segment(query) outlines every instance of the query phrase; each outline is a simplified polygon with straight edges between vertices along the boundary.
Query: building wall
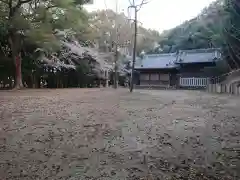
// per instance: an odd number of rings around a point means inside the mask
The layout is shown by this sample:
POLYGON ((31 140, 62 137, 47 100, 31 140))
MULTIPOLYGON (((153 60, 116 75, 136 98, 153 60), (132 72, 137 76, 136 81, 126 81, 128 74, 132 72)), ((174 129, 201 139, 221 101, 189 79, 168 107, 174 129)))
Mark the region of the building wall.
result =
POLYGON ((190 64, 182 65, 180 69, 179 70, 179 77, 185 77, 183 78, 188 77, 209 77, 212 75, 208 73, 203 69, 206 67, 210 67, 214 65, 215 64, 209 63, 203 63, 201 64, 190 64))
POLYGON ((141 72, 140 75, 140 85, 160 85, 167 86, 171 84, 171 77, 169 73, 159 72, 141 72))

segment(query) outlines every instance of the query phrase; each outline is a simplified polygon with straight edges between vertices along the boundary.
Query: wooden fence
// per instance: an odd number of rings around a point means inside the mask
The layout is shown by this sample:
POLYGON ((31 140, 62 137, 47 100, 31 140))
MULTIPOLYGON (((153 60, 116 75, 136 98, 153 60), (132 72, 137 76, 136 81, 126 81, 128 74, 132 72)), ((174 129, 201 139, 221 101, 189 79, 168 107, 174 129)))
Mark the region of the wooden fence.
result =
POLYGON ((179 83, 180 87, 206 87, 208 83, 208 78, 198 78, 194 77, 188 78, 184 78, 180 77, 180 81, 179 83))
POLYGON ((239 84, 233 84, 229 85, 223 84, 217 83, 219 84, 213 84, 209 83, 207 86, 206 90, 208 91, 206 92, 215 93, 225 93, 229 94, 240 95, 240 88, 239 84))

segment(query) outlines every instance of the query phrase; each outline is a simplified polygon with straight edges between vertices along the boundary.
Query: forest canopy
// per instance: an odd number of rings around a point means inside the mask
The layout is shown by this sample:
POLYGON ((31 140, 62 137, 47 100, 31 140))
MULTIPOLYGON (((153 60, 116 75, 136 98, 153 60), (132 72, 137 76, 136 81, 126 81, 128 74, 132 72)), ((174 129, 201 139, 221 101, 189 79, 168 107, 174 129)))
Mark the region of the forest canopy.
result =
POLYGON ((240 17, 240 4, 238 0, 216 0, 202 11, 198 16, 172 29, 168 30, 164 32, 160 35, 159 46, 149 53, 165 53, 176 52, 179 50, 203 49, 206 48, 221 48, 223 57, 228 63, 230 69, 240 69, 240 25, 239 21, 240 17))
POLYGON ((172 29, 162 32, 159 42, 160 48, 163 52, 175 52, 179 50, 184 50, 184 49, 188 50, 193 49, 206 48, 221 47, 224 42, 222 36, 224 24, 226 20, 228 14, 225 10, 225 5, 224 0, 217 0, 204 9, 202 11, 198 16, 172 29))

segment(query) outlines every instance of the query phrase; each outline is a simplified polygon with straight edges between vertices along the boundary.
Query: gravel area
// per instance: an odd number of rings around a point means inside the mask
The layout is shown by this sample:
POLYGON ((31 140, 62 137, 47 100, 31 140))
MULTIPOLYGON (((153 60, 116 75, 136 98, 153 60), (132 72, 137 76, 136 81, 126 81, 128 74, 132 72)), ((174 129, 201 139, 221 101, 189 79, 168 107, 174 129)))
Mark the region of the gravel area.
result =
POLYGON ((125 89, 114 90, 110 89, 43 89, 41 90, 0 91, 0 180, 11 180, 53 180, 57 179, 68 180, 111 180, 136 180, 140 179, 151 180, 236 180, 240 179, 240 97, 211 94, 195 91, 136 90, 132 95, 125 89))

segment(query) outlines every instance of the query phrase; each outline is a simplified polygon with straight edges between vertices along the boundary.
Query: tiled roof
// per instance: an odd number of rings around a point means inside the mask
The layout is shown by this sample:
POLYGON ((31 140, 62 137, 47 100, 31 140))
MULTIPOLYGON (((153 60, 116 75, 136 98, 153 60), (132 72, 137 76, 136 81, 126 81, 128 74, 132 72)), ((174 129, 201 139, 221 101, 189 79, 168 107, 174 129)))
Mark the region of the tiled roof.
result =
POLYGON ((166 69, 175 68, 178 66, 173 62, 175 62, 177 57, 175 53, 167 54, 161 54, 147 55, 142 59, 138 59, 136 62, 135 69, 166 69))
POLYGON ((165 69, 176 68, 181 64, 194 63, 213 62, 220 59, 221 55, 219 51, 219 49, 197 49, 195 50, 183 50, 178 53, 159 54, 145 55, 143 59, 139 58, 136 58, 135 70, 136 69, 165 69))
POLYGON ((220 54, 218 50, 219 49, 199 49, 195 50, 190 50, 180 51, 178 55, 176 63, 178 64, 195 63, 213 62, 218 59, 219 59, 221 55, 220 54))

